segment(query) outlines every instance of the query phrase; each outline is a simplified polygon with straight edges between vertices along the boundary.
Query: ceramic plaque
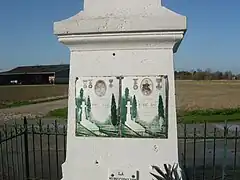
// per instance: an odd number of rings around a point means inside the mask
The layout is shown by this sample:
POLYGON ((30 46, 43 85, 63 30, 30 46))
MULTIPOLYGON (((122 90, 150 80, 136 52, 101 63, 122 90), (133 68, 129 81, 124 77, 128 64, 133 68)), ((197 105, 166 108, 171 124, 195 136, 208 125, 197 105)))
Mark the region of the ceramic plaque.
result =
POLYGON ((75 100, 76 108, 76 136, 102 136, 111 137, 118 136, 119 133, 117 119, 117 111, 119 88, 119 80, 115 77, 82 77, 78 79, 77 78, 75 90, 76 96, 75 100))
POLYGON ((168 115, 167 116, 168 108, 168 80, 167 76, 137 76, 135 77, 124 77, 122 80, 122 88, 121 111, 121 119, 123 128, 121 133, 123 137, 140 137, 149 138, 147 137, 165 138, 167 137, 168 115))
POLYGON ((168 116, 167 114, 168 110, 168 80, 167 76, 136 76, 132 77, 86 77, 76 80, 76 136, 90 136, 113 137, 138 138, 167 138, 168 116))

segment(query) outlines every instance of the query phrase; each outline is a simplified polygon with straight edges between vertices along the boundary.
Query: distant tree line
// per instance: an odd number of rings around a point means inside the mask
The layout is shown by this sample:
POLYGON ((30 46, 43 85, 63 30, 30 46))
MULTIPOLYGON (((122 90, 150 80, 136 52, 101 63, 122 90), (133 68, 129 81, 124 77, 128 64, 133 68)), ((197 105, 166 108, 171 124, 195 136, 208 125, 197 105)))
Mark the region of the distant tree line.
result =
POLYGON ((219 71, 212 71, 209 69, 208 69, 204 71, 200 69, 199 69, 195 71, 194 70, 190 71, 175 71, 175 79, 180 80, 240 80, 240 74, 234 74, 230 71, 223 72, 219 71))

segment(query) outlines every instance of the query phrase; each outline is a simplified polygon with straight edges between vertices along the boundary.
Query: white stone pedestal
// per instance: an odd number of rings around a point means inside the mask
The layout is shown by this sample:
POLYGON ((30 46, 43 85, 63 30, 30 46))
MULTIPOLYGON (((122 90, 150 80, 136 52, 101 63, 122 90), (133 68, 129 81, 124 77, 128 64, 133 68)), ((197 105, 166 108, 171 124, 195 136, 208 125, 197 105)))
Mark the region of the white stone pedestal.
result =
POLYGON ((173 55, 177 50, 186 30, 186 18, 161 6, 161 0, 85 0, 84 5, 84 10, 72 17, 54 24, 54 33, 58 36, 58 40, 70 48, 70 69, 68 115, 67 148, 67 154, 66 161, 63 165, 63 180, 70 180, 86 179, 84 180, 123 178, 151 180, 151 165, 156 165, 162 168, 164 164, 173 164, 178 162, 177 130, 173 55), (83 128, 77 128, 80 120, 76 112, 81 110, 82 101, 86 102, 86 115, 93 128, 99 127, 99 133, 88 131, 83 128), (129 100, 132 107, 126 107, 129 100), (135 132, 132 128, 141 131, 135 132), (133 123, 128 123, 134 119, 133 123))

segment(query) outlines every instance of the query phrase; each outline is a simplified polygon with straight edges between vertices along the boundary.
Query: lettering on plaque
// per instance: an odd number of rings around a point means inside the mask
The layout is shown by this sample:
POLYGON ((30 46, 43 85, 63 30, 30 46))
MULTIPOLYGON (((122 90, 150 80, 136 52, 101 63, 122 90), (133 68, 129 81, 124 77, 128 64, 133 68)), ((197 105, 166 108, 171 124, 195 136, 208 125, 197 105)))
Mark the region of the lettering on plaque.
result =
POLYGON ((113 171, 109 171, 109 178, 107 179, 112 180, 138 180, 138 176, 139 172, 137 171, 132 171, 130 170, 122 172, 124 171, 115 170, 111 170, 113 171))

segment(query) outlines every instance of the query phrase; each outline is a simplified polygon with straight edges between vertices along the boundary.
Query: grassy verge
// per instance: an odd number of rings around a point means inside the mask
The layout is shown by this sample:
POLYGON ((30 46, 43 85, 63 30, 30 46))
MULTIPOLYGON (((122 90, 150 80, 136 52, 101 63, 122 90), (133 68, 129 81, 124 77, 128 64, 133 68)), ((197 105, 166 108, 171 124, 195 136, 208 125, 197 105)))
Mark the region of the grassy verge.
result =
POLYGON ((202 123, 206 122, 210 123, 223 122, 227 121, 228 122, 233 122, 240 121, 240 113, 236 114, 228 115, 211 115, 207 116, 199 115, 189 116, 179 117, 180 122, 191 124, 194 123, 202 123))
POLYGON ((67 107, 65 108, 57 109, 49 112, 47 115, 47 117, 64 118, 65 120, 67 117, 67 113, 68 111, 67 107))
POLYGON ((185 112, 179 112, 178 114, 178 118, 180 122, 189 123, 194 123, 213 122, 211 123, 218 122, 222 122, 226 121, 230 122, 235 121, 240 121, 240 108, 233 108, 229 109, 213 109, 201 110, 197 110, 185 112))
MULTIPOLYGON (((205 121, 210 123, 223 122, 226 120, 229 122, 238 121, 240 121, 240 108, 235 108, 231 109, 215 109, 203 110, 199 110, 184 112, 179 112, 178 114, 178 118, 179 122, 187 123, 191 124, 192 123, 201 123, 205 122, 205 121)), ((61 109, 57 109, 49 112, 47 116, 49 117, 66 118, 67 118, 67 108, 63 108, 61 109)))

